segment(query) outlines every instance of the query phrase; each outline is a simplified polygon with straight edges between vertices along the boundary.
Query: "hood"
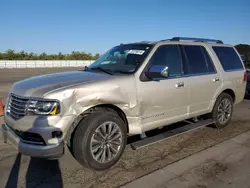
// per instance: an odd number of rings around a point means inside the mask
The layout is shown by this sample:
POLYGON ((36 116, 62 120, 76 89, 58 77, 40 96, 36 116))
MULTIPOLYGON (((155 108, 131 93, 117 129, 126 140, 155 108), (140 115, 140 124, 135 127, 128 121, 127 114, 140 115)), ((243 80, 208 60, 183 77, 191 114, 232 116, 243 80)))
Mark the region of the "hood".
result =
POLYGON ((20 96, 29 97, 42 97, 47 93, 54 90, 74 85, 82 84, 95 81, 108 79, 112 77, 113 76, 105 74, 99 73, 88 72, 82 71, 73 71, 69 72, 66 72, 51 74, 33 77, 16 82, 12 87, 11 91, 9 92, 20 96))

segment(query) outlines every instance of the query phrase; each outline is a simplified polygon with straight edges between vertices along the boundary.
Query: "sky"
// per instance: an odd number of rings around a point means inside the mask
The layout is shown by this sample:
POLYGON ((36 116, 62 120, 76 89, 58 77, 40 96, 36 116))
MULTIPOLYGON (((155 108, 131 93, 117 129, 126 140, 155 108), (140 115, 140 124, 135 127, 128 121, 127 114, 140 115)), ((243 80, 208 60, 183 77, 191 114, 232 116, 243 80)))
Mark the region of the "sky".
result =
POLYGON ((0 53, 9 49, 17 51, 23 50, 28 52, 43 53, 41 52, 52 53, 70 53, 73 51, 82 51, 94 53, 103 53, 112 47, 118 44, 127 42, 159 40, 171 38, 175 36, 201 37, 219 39, 226 43, 232 44, 245 43, 250 44, 250 0, 125 0, 24 0, 0 0, 0 53))

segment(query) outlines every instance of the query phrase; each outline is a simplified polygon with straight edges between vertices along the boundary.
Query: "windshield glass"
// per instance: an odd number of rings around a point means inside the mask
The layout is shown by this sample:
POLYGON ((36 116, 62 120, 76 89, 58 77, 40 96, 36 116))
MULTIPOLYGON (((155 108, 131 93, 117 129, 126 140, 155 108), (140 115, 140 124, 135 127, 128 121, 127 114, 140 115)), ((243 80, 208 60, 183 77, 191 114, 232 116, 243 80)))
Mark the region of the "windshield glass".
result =
POLYGON ((146 44, 124 44, 126 45, 121 44, 121 45, 115 47, 110 50, 103 55, 88 67, 88 70, 104 70, 103 72, 118 73, 125 73, 127 74, 134 73, 145 59, 152 47, 152 45, 146 44))

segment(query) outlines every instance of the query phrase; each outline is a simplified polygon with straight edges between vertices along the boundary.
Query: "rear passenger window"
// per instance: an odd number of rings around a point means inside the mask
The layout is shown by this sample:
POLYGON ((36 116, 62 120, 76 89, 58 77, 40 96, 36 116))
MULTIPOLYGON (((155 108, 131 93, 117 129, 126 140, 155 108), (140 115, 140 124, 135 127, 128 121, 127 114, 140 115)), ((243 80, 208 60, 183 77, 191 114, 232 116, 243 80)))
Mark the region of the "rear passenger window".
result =
POLYGON ((187 74, 195 74, 210 73, 215 72, 214 68, 213 63, 205 48, 201 46, 183 45, 183 48, 185 52, 187 60, 186 62, 187 64, 187 70, 184 72, 187 74))
POLYGON ((239 57, 235 51, 232 47, 215 47, 214 45, 213 49, 215 52, 220 61, 222 66, 225 71, 236 70, 243 69, 243 66, 239 57))

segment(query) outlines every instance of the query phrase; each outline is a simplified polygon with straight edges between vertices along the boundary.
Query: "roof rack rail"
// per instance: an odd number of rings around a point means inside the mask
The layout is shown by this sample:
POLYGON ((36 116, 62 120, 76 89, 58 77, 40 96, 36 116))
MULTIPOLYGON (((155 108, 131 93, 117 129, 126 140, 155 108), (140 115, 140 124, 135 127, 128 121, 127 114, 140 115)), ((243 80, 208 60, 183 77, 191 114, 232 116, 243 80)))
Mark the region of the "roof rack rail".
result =
POLYGON ((150 43, 152 41, 141 41, 138 43, 150 43))
POLYGON ((162 41, 160 42, 167 41, 171 41, 173 39, 164 39, 159 41, 162 41))
POLYGON ((224 43, 220 40, 212 39, 199 38, 185 37, 173 37, 173 38, 169 40, 171 41, 176 41, 185 40, 197 42, 210 42, 222 44, 224 43))

